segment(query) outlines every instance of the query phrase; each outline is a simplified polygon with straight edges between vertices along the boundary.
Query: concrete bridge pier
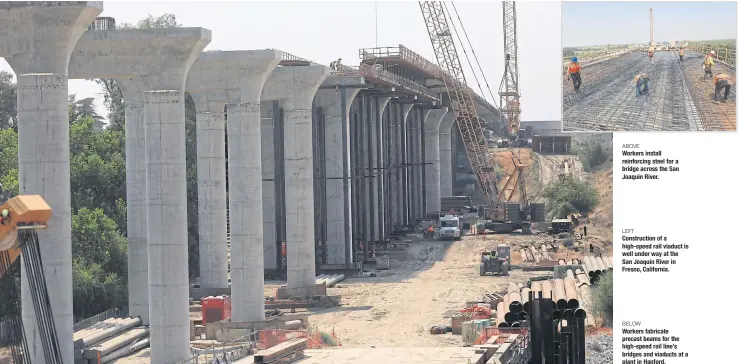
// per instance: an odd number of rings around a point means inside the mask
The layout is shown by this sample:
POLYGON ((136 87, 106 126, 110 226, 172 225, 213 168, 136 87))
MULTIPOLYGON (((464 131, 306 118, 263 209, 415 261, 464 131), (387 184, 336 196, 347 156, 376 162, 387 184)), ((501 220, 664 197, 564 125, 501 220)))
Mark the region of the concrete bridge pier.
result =
POLYGON ((448 113, 448 108, 434 109, 425 111, 424 120, 425 154, 425 177, 426 201, 425 208, 428 215, 437 215, 441 210, 441 171, 440 160, 439 137, 439 129, 442 122, 448 113))
POLYGON ((387 147, 387 143, 384 139, 383 118, 385 114, 385 109, 391 98, 389 97, 376 97, 373 99, 374 105, 374 112, 371 117, 369 126, 372 143, 370 143, 370 152, 374 162, 369 172, 372 176, 372 182, 373 226, 373 235, 370 239, 375 242, 383 241, 386 235, 385 229, 384 186, 384 168, 385 166, 383 156, 384 149, 387 147))
POLYGON ((453 186, 453 170, 454 166, 453 161, 455 157, 452 152, 452 141, 451 143, 453 129, 451 128, 455 127, 455 116, 450 109, 447 114, 443 117, 439 126, 439 153, 440 181, 440 189, 441 197, 452 196, 453 194, 452 188, 453 186))
MULTIPOLYGON (((37 3, 17 2, 2 2, 0 6, 0 24, 8 24, 4 29, 12 31, 0 33, 0 54, 11 66, 17 77, 17 103, 19 186, 20 193, 42 195, 55 213, 47 229, 40 231, 41 255, 46 272, 54 272, 45 276, 50 303, 53 308, 53 318, 58 334, 61 358, 66 364, 74 361, 73 342, 72 255, 71 232, 71 205, 69 148, 68 91, 68 67, 71 53, 81 34, 102 10, 102 2, 37 3)), ((34 363, 45 363, 39 330, 28 281, 24 274, 21 278, 22 320, 30 351, 24 359, 34 363)))
POLYGON ((269 77, 262 91, 262 99, 273 100, 283 100, 284 127, 285 206, 286 214, 286 226, 287 264, 287 287, 300 295, 309 295, 315 285, 315 245, 313 169, 312 126, 312 111, 313 99, 318 89, 329 73, 329 69, 323 66, 303 66, 299 67, 279 67, 269 77))
POLYGON ((403 104, 401 107, 402 112, 401 119, 399 122, 399 132, 400 162, 399 160, 401 180, 400 179, 400 197, 399 195, 401 210, 400 223, 401 226, 407 226, 410 222, 410 202, 411 198, 410 191, 410 171, 409 167, 410 159, 410 150, 408 140, 408 119, 414 106, 413 104, 403 104))

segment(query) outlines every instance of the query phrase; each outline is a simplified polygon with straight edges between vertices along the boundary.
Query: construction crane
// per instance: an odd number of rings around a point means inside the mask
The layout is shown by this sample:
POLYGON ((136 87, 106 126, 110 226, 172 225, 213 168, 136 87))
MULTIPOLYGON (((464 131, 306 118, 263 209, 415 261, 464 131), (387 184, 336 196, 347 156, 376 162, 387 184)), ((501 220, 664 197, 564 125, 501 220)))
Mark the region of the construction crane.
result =
POLYGON ((461 61, 455 46, 453 36, 443 8, 443 2, 433 1, 419 1, 421 10, 434 51, 436 59, 442 71, 442 78, 451 103, 451 107, 456 119, 456 123, 469 159, 471 167, 477 178, 483 194, 493 209, 499 207, 496 179, 493 168, 490 162, 487 143, 475 105, 471 89, 467 85, 466 79, 461 65, 461 61))
POLYGON ((508 137, 512 140, 516 139, 518 134, 520 121, 520 98, 518 86, 518 56, 516 34, 516 7, 514 1, 502 1, 503 13, 504 48, 505 64, 505 68, 499 90, 501 110, 500 110, 506 121, 508 137))
MULTIPOLYGON (((63 364, 62 358, 44 276, 37 230, 45 228, 52 214, 52 209, 39 195, 22 195, 10 199, 0 206, 0 293, 0 311, 5 315, 4 319, 10 323, 9 347, 10 351, 10 364, 30 363, 28 342, 26 334, 31 335, 24 330, 21 318, 20 279, 22 258, 24 269, 23 273, 29 285, 45 362, 49 364, 63 364)), ((5 196, 4 192, 0 191, 0 196, 5 196)), ((0 201, 5 201, 4 197, 0 201)))

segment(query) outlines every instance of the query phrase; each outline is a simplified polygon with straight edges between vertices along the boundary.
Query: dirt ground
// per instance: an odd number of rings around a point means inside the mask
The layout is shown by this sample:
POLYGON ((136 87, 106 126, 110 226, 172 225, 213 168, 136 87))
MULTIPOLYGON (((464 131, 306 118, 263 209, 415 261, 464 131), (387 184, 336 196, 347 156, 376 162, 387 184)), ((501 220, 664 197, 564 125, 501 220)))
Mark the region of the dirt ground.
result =
MULTIPOLYGON (((518 241, 529 241, 542 238, 533 236, 498 235, 487 240, 474 236, 466 236, 456 242, 428 241, 413 242, 408 249, 407 260, 391 262, 391 270, 380 272, 380 277, 347 279, 328 291, 330 295, 342 295, 342 306, 313 312, 309 319, 310 325, 327 332, 334 332, 343 347, 401 347, 458 346, 462 344, 460 335, 430 335, 429 328, 436 324, 450 325, 450 314, 465 307, 466 302, 480 299, 483 294, 506 288, 510 281, 525 282, 531 276, 540 274, 512 271, 510 277, 479 276, 479 253, 496 245, 503 239, 507 243, 518 241)), ((268 287, 268 293, 275 288, 268 287)))

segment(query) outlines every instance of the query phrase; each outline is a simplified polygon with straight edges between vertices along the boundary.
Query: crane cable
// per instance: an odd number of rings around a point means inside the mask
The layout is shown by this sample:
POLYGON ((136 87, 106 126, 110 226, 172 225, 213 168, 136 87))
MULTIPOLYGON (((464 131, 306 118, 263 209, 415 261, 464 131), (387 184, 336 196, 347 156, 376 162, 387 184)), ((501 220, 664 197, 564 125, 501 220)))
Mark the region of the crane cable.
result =
MULTIPOLYGON (((484 98, 484 93, 482 88, 480 84, 475 70, 467 53, 464 43, 459 35, 459 33, 456 28, 455 24, 451 16, 449 16, 448 19, 454 34, 455 34, 458 39, 463 52, 471 70, 475 81, 477 84, 482 94, 482 98, 484 98)), ((446 2, 441 2, 445 12, 451 15, 445 3, 446 2)), ((460 17, 459 22, 461 23, 460 17)), ((468 85, 465 86, 468 87, 468 85)))
MULTIPOLYGON (((454 2, 451 2, 454 11, 459 21, 460 26, 469 45, 470 49, 479 69, 485 84, 487 86, 487 90, 494 105, 494 106, 499 108, 494 97, 485 74, 482 68, 477 56, 471 43, 462 21, 461 20, 454 2)), ((484 99, 484 91, 479 84, 478 80, 476 80, 476 76, 473 71, 473 73, 481 92, 484 99)), ((461 39, 457 33, 457 37, 461 40, 461 39)), ((462 50, 463 48, 463 44, 462 42, 462 50)), ((464 51, 466 55, 466 51, 464 50, 464 51)))

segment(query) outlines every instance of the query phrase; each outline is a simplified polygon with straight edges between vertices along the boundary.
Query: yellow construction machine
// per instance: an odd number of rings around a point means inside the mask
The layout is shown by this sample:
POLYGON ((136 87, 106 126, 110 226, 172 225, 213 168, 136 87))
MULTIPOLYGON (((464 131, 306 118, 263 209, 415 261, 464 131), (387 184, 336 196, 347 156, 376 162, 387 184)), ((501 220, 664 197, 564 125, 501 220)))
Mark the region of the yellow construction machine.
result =
POLYGON ((38 195, 23 195, 9 199, 0 206, 0 293, 0 313, 4 321, 10 324, 10 333, 8 343, 9 362, 13 364, 30 363, 28 343, 21 319, 21 297, 20 293, 21 259, 23 260, 23 274, 28 282, 38 325, 38 330, 46 364, 63 364, 45 281, 37 230, 45 228, 52 215, 51 207, 38 195))

